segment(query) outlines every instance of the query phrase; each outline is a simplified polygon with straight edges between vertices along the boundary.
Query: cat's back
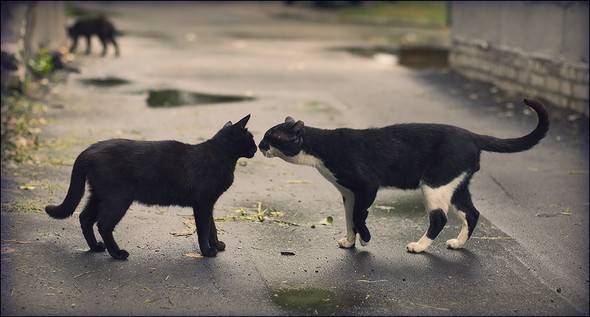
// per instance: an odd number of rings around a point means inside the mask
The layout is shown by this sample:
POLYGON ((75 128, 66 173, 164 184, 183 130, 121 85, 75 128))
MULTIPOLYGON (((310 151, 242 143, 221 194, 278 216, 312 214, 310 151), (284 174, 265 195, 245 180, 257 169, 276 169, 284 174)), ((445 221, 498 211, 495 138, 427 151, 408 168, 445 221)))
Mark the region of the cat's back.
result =
POLYGON ((111 139, 100 141, 90 146, 83 152, 87 158, 93 161, 104 161, 117 160, 121 162, 140 160, 157 161, 161 156, 181 158, 190 150, 191 146, 181 142, 171 140, 161 141, 150 141, 123 139, 111 139))
POLYGON ((74 28, 78 33, 83 34, 108 34, 116 32, 114 26, 106 17, 100 16, 97 17, 86 17, 78 19, 74 24, 74 28))

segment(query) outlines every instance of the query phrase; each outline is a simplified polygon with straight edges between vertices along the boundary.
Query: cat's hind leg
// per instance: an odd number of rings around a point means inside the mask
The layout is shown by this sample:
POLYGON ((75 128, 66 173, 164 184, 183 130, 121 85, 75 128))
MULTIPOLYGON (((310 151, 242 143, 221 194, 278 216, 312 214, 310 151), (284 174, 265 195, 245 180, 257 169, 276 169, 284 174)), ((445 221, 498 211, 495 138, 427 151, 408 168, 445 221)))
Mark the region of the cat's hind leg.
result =
POLYGON ((84 236, 86 241, 90 248, 89 252, 103 252, 106 250, 105 245, 101 242, 97 242, 93 229, 93 227, 97 220, 98 210, 98 200, 92 193, 88 200, 86 205, 81 213, 79 218, 82 230, 84 236))
POLYGON ((119 248, 113 236, 113 230, 125 214, 133 200, 131 195, 127 195, 120 193, 114 197, 108 197, 108 199, 100 199, 98 222, 97 224, 98 230, 110 255, 115 259, 120 260, 125 260, 130 255, 127 251, 119 248))
POLYGON ((465 177, 465 173, 462 173, 447 184, 440 186, 434 188, 424 183, 420 186, 424 196, 426 210, 428 211, 430 223, 427 232, 416 242, 412 242, 407 245, 407 251, 413 253, 420 253, 427 249, 442 230, 446 224, 448 210, 450 206, 453 195, 458 186, 462 183, 465 177))
POLYGON ((354 193, 355 198, 354 205, 353 221, 354 225, 354 230, 358 233, 360 237, 360 241, 361 245, 365 246, 370 242, 371 236, 369 231, 366 225, 366 219, 368 215, 368 209, 374 201, 377 193, 377 188, 373 188, 369 187, 362 190, 355 190, 354 193))
POLYGON ((108 43, 106 38, 102 36, 100 36, 99 39, 101 43, 103 48, 102 51, 101 56, 105 56, 107 52, 107 43, 108 43))
POLYGON ((210 236, 209 241, 210 245, 218 251, 224 251, 226 246, 224 242, 219 240, 218 239, 217 235, 217 231, 214 220, 213 215, 211 215, 211 223, 210 236))
POLYGON ((120 53, 118 44, 114 36, 112 35, 109 39, 110 43, 111 42, 115 49, 115 54, 116 56, 120 56, 120 53))
POLYGON ((91 53, 91 37, 92 36, 88 35, 86 37, 85 35, 86 41, 86 49, 85 54, 88 55, 91 53))
POLYGON ((199 246, 202 255, 206 257, 215 257, 217 253, 217 249, 210 243, 211 224, 213 220, 212 214, 213 212, 214 202, 201 201, 193 206, 193 212, 195 220, 199 246))
POLYGON ((479 217, 479 212, 473 205, 469 191, 467 182, 459 187, 453 196, 452 201, 453 205, 455 206, 462 221, 462 228, 456 239, 451 239, 446 241, 447 247, 451 249, 461 249, 472 234, 479 217))

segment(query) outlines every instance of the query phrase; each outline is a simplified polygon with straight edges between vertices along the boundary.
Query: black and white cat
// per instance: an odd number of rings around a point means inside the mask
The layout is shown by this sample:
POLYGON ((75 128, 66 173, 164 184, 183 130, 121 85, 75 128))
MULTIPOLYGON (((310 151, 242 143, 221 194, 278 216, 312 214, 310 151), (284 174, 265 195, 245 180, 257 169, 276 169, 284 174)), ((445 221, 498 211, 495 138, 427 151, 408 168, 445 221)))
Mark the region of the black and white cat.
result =
POLYGON ((380 187, 395 187, 403 189, 421 189, 424 196, 425 206, 430 218, 430 226, 424 235, 416 242, 407 244, 407 251, 417 253, 422 252, 430 245, 446 224, 449 207, 454 204, 462 221, 462 228, 457 238, 448 240, 446 245, 452 249, 461 249, 473 232, 480 214, 473 205, 468 187, 472 176, 479 170, 480 152, 485 151, 505 153, 520 152, 531 148, 543 138, 548 130, 549 124, 547 113, 539 102, 524 99, 524 103, 534 109, 538 116, 538 126, 529 134, 520 138, 502 139, 474 133, 451 125, 410 123, 393 125, 381 128, 360 130, 344 128, 330 130, 306 127, 303 122, 287 117, 284 123, 278 124, 267 131, 258 147, 266 157, 279 157, 290 163, 313 166, 329 181, 335 185, 342 195, 345 209, 347 236, 337 241, 341 248, 353 248, 358 232, 361 245, 366 245, 371 237, 365 222, 368 214, 368 209, 373 202, 380 187))
POLYGON ((210 139, 200 144, 192 145, 174 141, 138 141, 123 139, 114 139, 98 142, 85 149, 76 159, 73 167, 70 184, 65 200, 58 206, 47 206, 45 210, 51 217, 61 219, 71 216, 82 198, 87 180, 91 191, 87 204, 79 216, 83 234, 92 252, 102 252, 106 249, 114 259, 125 260, 130 253, 119 248, 113 237, 113 231, 134 200, 149 205, 175 205, 192 208, 195 219, 199 245, 202 255, 210 257, 225 249, 225 244, 217 239, 217 233, 213 217, 213 207, 217 200, 233 183, 235 166, 239 157, 252 158, 257 150, 252 134, 246 129, 250 114, 235 124, 229 122, 210 139), (105 244, 97 242, 93 229, 95 222, 105 244))

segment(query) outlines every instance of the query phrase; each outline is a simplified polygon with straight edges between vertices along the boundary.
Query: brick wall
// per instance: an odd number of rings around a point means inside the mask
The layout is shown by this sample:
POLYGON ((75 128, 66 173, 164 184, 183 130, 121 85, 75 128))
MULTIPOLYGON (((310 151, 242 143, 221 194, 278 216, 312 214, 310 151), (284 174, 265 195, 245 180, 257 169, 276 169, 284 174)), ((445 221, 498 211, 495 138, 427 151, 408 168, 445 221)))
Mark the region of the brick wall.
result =
POLYGON ((588 56, 589 52, 588 15, 588 1, 511 1, 507 2, 487 1, 451 2, 452 26, 452 42, 449 60, 451 67, 467 77, 491 83, 507 91, 533 98, 541 98, 557 106, 589 115, 589 75, 588 56))
POLYGON ((505 47, 495 47, 489 44, 476 41, 471 41, 455 37, 452 42, 452 47, 450 55, 450 64, 455 70, 469 78, 489 82, 507 91, 522 94, 531 97, 543 98, 557 106, 574 110, 589 115, 589 68, 587 63, 574 64, 524 53, 505 47))

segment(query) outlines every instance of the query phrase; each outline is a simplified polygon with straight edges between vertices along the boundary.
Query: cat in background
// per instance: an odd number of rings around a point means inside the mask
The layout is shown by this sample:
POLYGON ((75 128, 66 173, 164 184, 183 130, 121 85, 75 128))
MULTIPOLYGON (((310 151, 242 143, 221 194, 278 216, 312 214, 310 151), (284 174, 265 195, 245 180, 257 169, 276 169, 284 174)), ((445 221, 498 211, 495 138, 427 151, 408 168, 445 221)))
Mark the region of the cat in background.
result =
POLYGON ((174 141, 138 141, 123 139, 111 139, 93 144, 79 154, 74 164, 69 188, 63 203, 57 206, 48 206, 44 209, 52 218, 63 219, 72 215, 83 195, 87 180, 90 190, 90 196, 79 218, 83 234, 91 252, 102 252, 106 249, 113 258, 124 261, 130 254, 118 246, 113 237, 113 231, 130 206, 135 201, 149 205, 192 207, 195 220, 200 250, 203 256, 212 257, 225 249, 225 244, 217 239, 217 232, 213 217, 213 207, 217 200, 233 184, 236 161, 241 157, 252 158, 257 150, 252 134, 245 127, 251 115, 248 115, 236 123, 229 122, 210 139, 200 144, 192 145, 174 141), (97 241, 93 229, 95 222, 104 243, 97 241))
POLYGON ((415 253, 423 252, 439 234, 447 222, 447 213, 451 205, 455 206, 462 221, 462 227, 457 238, 446 241, 449 249, 461 249, 474 231, 480 212, 474 207, 469 190, 470 180, 480 168, 480 151, 511 153, 528 150, 544 138, 549 127, 548 114, 539 102, 524 99, 524 103, 531 107, 538 115, 538 126, 529 134, 519 138, 501 139, 490 136, 477 134, 452 125, 411 123, 397 124, 381 128, 360 130, 344 128, 331 130, 308 127, 288 116, 284 122, 269 129, 258 146, 266 157, 278 157, 290 163, 313 166, 340 191, 344 203, 347 232, 346 236, 337 242, 341 248, 353 248, 358 232, 361 245, 366 245, 371 237, 365 222, 371 205, 380 187, 394 187, 402 189, 421 189, 430 221, 429 228, 420 239, 407 245, 407 251, 415 253))
POLYGON ((107 46, 110 42, 114 47, 116 56, 119 56, 119 47, 115 38, 116 36, 122 34, 116 30, 112 22, 102 15, 101 16, 80 18, 71 26, 66 29, 69 37, 72 41, 69 51, 73 53, 76 51, 79 37, 85 37, 86 41, 86 55, 90 54, 91 50, 91 38, 94 34, 99 38, 103 47, 101 56, 105 56, 107 52, 107 46))

